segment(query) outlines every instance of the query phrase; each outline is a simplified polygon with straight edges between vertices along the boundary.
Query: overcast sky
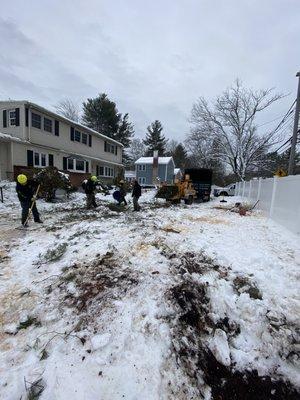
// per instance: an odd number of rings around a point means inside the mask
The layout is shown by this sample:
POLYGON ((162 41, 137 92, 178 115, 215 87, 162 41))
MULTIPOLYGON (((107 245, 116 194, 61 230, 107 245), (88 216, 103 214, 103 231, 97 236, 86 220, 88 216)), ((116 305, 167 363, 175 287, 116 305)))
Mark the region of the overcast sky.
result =
POLYGON ((285 113, 296 96, 297 81, 294 74, 300 69, 300 0, 120 0, 116 1, 88 0, 15 0, 11 2, 0 0, 0 99, 27 99, 49 108, 67 96, 79 104, 87 98, 104 91, 116 103, 121 113, 129 112, 138 137, 142 137, 148 124, 155 119, 161 120, 167 137, 182 140, 189 129, 188 119, 193 102, 201 95, 211 100, 238 77, 248 86, 255 88, 276 87, 278 92, 291 93, 261 117, 261 122, 268 121, 285 113))

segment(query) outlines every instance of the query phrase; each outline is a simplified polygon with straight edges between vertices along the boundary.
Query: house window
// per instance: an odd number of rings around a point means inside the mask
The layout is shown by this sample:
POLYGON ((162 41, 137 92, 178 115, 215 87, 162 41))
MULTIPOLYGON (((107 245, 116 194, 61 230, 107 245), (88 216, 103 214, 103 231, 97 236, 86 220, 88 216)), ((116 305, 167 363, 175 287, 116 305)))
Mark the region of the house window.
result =
POLYGON ((76 171, 85 171, 85 161, 81 160, 77 160, 76 158, 76 171))
POLYGON ((103 166, 99 166, 99 176, 104 176, 104 167, 103 166))
POLYGON ((41 153, 43 154, 39 155, 41 156, 41 166, 44 167, 46 166, 46 154, 41 153))
POLYGON ((74 168, 74 159, 70 158, 68 160, 68 170, 73 170, 74 168))
POLYGON ((34 153, 34 166, 40 166, 40 154, 38 153, 34 153))
POLYGON ((146 184, 146 178, 144 177, 139 177, 138 180, 139 184, 146 184))
POLYGON ((16 111, 14 110, 10 110, 8 111, 9 121, 9 126, 15 126, 16 124, 16 111))
POLYGON ((38 129, 41 129, 41 116, 38 114, 32 112, 31 116, 32 122, 32 127, 34 127, 38 129))
POLYGON ((75 141, 80 142, 81 142, 81 133, 79 131, 75 130, 75 141))
POLYGON ((105 145, 104 148, 105 152, 109 152, 110 153, 115 154, 115 150, 116 146, 112 144, 105 141, 105 145))
POLYGON ((86 165, 88 162, 84 160, 80 160, 72 158, 68 158, 67 161, 67 169, 71 171, 81 172, 85 172, 86 170, 86 165))
POLYGON ((140 164, 138 169, 140 170, 138 171, 146 171, 146 165, 144 164, 140 164))
POLYGON ((105 167, 105 171, 104 176, 107 177, 114 177, 114 169, 110 167, 105 167))
POLYGON ((86 145, 87 145, 87 134, 83 133, 82 134, 82 143, 86 145))
POLYGON ((48 132, 52 133, 52 120, 47 118, 44 118, 44 130, 48 132))
POLYGON ((49 160, 49 155, 48 155, 44 153, 40 153, 34 152, 34 167, 45 167, 49 165, 48 158, 49 160))

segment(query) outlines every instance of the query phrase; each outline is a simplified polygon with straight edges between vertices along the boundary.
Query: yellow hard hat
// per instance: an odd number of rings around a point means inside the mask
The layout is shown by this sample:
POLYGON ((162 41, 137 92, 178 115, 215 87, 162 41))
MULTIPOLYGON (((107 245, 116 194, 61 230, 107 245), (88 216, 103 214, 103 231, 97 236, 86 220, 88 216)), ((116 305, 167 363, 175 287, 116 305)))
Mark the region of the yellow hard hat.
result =
POLYGON ((23 184, 21 185, 25 185, 27 182, 27 176, 23 174, 19 174, 17 178, 18 183, 23 184))
POLYGON ((92 180, 90 181, 96 182, 98 180, 97 176, 93 175, 93 177, 92 175, 90 179, 92 180))

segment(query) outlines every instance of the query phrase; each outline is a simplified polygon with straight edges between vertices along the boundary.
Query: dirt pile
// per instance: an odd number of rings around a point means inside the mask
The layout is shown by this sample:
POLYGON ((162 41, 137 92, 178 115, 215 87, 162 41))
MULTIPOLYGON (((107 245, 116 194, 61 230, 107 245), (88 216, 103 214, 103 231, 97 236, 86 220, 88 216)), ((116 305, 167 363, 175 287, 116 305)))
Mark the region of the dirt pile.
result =
MULTIPOLYGON (((210 392, 213 400, 267 400, 271 399, 292 400, 299 398, 297 390, 279 376, 259 376, 257 370, 236 371, 234 363, 230 362, 230 351, 228 364, 224 365, 210 349, 210 339, 220 330, 227 340, 240 334, 240 327, 228 317, 215 321, 211 317, 211 308, 209 296, 209 283, 198 280, 194 280, 191 274, 198 273, 211 269, 220 273, 221 266, 214 265, 213 260, 207 258, 203 255, 196 255, 192 253, 185 253, 180 259, 180 265, 177 265, 177 271, 182 277, 181 282, 167 291, 166 296, 167 302, 172 304, 175 311, 175 317, 169 320, 171 330, 173 350, 175 353, 178 366, 188 378, 193 393, 197 391, 197 398, 205 397, 210 392)), ((170 259, 174 258, 170 254, 170 259)), ((174 259, 174 263, 179 262, 174 259)))
POLYGON ((111 252, 108 252, 102 256, 98 255, 92 262, 80 263, 76 263, 67 268, 61 278, 60 289, 65 293, 64 302, 69 306, 75 307, 80 312, 86 312, 90 314, 98 314, 101 308, 100 304, 114 298, 119 298, 138 283, 138 279, 137 274, 132 271, 129 267, 120 263, 120 257, 111 252), (75 291, 68 290, 69 283, 73 283, 75 291))

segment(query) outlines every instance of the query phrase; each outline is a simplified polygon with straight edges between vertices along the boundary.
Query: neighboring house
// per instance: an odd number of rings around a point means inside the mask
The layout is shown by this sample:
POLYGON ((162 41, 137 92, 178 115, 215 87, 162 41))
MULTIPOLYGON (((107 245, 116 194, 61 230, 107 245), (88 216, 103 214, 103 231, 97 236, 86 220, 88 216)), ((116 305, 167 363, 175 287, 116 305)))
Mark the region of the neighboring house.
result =
POLYGON ((134 181, 136 178, 136 171, 129 170, 125 170, 124 174, 125 180, 125 181, 129 182, 129 183, 134 181))
POLYGON ((18 173, 34 168, 40 168, 48 166, 54 166, 70 175, 71 182, 75 185, 79 185, 84 178, 92 173, 105 181, 112 181, 122 167, 122 144, 93 130, 28 101, 0 101, 0 179, 14 179, 18 173))
POLYGON ((174 179, 181 180, 183 176, 183 174, 180 168, 175 168, 174 171, 174 179))
MULTIPOLYGON (((154 157, 142 157, 135 162, 136 170, 136 176, 140 185, 145 186, 153 186, 153 163, 154 157)), ((172 183, 174 178, 174 171, 175 165, 172 157, 158 157, 158 171, 157 176, 160 182, 172 183)))

